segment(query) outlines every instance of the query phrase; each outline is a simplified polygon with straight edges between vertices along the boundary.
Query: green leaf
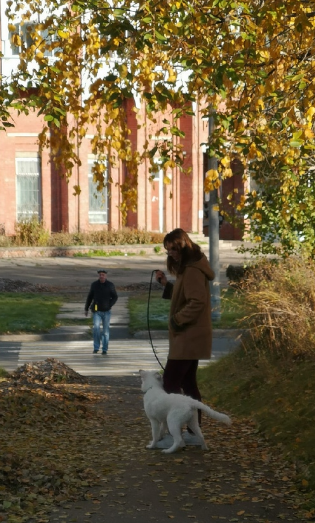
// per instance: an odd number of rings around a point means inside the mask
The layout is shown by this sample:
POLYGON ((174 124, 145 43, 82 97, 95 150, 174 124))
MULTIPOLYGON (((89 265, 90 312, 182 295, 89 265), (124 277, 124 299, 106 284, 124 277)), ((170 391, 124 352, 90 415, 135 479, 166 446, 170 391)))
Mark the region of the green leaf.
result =
POLYGON ((155 31, 155 35, 158 41, 160 41, 162 43, 166 42, 166 37, 160 33, 156 30, 155 31))
POLYGON ((103 79, 107 82, 115 82, 118 78, 118 76, 114 74, 110 74, 103 79))
POLYGON ((184 138, 185 137, 185 133, 176 127, 171 127, 170 130, 171 134, 177 136, 184 138))
POLYGON ((158 149, 158 147, 156 146, 150 150, 149 153, 149 154, 152 159, 155 155, 158 149))

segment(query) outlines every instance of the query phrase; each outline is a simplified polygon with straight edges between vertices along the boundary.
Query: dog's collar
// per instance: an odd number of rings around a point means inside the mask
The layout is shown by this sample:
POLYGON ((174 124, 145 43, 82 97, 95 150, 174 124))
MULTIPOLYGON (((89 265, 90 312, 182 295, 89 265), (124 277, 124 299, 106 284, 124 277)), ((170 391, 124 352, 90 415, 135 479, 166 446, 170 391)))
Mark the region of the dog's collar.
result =
POLYGON ((153 386, 149 387, 145 392, 144 390, 144 395, 150 390, 154 387, 153 386))

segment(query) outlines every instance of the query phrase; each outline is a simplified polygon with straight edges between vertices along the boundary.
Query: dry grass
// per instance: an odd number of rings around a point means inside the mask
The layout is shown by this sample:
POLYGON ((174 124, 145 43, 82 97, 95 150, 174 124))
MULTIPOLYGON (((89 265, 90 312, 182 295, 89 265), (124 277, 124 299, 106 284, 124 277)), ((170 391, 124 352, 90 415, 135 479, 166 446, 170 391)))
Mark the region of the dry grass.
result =
POLYGON ((15 229, 15 236, 8 237, 1 233, 1 224, 0 227, 0 247, 18 247, 22 246, 45 247, 56 247, 79 246, 121 245, 158 244, 163 243, 164 234, 156 232, 152 232, 130 228, 123 228, 119 230, 104 230, 88 232, 77 232, 71 233, 65 232, 61 232, 49 234, 45 227, 45 224, 35 220, 17 222, 15 229))
POLYGON ((290 258, 284 261, 272 262, 265 261, 249 271, 246 279, 243 283, 241 291, 243 295, 243 300, 247 303, 248 313, 242 320, 249 329, 253 341, 258 349, 262 344, 264 349, 284 353, 289 353, 294 356, 308 355, 315 355, 315 266, 313 262, 305 262, 301 259, 295 258, 290 258))
POLYGON ((258 429, 273 447, 290 463, 295 467, 297 485, 304 497, 303 508, 308 519, 315 520, 315 452, 314 448, 315 384, 314 380, 315 358, 315 263, 309 261, 305 262, 301 259, 291 258, 284 261, 264 261, 249 269, 245 279, 239 286, 238 290, 242 295, 242 302, 247 305, 247 312, 240 324, 249 329, 248 334, 239 350, 199 371, 199 380, 203 397, 215 406, 239 417, 254 420, 258 429))

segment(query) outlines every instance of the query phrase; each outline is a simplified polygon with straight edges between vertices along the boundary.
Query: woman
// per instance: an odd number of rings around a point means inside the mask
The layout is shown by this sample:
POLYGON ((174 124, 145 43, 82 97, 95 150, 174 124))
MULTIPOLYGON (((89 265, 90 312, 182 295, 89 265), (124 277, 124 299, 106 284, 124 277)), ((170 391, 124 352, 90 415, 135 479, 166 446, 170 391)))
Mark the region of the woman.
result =
POLYGON ((164 246, 168 255, 167 260, 167 268, 170 274, 176 276, 176 280, 174 284, 168 281, 163 271, 156 271, 156 278, 165 288, 162 298, 171 299, 169 326, 169 354, 163 377, 164 388, 167 393, 183 393, 201 401, 201 397, 197 383, 197 371, 199 359, 210 359, 212 344, 211 305, 209 281, 214 279, 215 275, 199 246, 192 241, 184 230, 178 228, 167 234, 164 239, 164 246))

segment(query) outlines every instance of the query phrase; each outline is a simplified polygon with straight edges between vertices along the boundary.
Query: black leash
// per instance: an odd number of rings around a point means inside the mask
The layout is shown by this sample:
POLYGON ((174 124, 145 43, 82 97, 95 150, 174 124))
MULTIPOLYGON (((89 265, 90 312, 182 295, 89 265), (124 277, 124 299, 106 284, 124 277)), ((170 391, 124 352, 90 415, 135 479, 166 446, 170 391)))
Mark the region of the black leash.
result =
POLYGON ((150 326, 150 315, 149 310, 150 304, 150 300, 152 285, 153 276, 155 272, 158 272, 155 270, 153 270, 151 274, 151 278, 150 282, 148 299, 147 308, 147 325, 149 337, 153 353, 163 371, 164 369, 164 368, 159 359, 157 355, 155 347, 154 347, 151 335, 150 326))

